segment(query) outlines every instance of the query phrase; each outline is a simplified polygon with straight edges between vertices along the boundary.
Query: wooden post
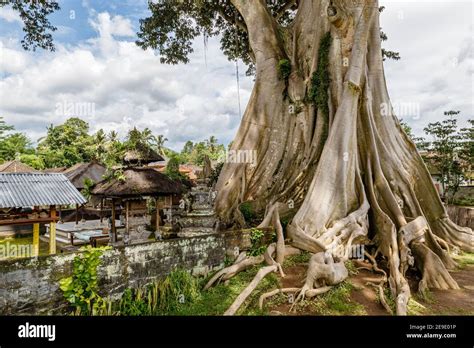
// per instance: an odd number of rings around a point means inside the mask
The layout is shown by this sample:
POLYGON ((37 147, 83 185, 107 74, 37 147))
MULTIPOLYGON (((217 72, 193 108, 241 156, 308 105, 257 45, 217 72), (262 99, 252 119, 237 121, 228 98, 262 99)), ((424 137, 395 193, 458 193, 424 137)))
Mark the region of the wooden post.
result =
POLYGON ((78 214, 79 206, 77 203, 75 206, 75 223, 77 226, 78 222, 78 214))
POLYGON ((159 215, 160 207, 159 199, 158 196, 155 200, 156 212, 156 232, 159 232, 160 222, 160 213, 159 215))
MULTIPOLYGON (((34 223, 33 226, 33 257, 37 257, 39 254, 39 230, 40 228, 39 223, 34 223)), ((35 206, 33 209, 35 213, 38 213, 38 207, 35 206)))
POLYGON ((116 200, 112 199, 112 208, 111 225, 111 231, 114 237, 114 242, 117 242, 117 235, 115 223, 116 216, 115 205, 115 201, 116 200))
POLYGON ((129 215, 129 209, 130 201, 128 200, 126 200, 125 205, 126 213, 125 211, 126 227, 126 231, 127 239, 130 233, 129 215))
POLYGON ((102 224, 103 220, 103 214, 104 204, 104 200, 105 199, 101 198, 100 207, 100 221, 102 224))
POLYGON ((40 227, 39 223, 34 223, 33 226, 33 257, 37 257, 39 254, 39 233, 40 227))
POLYGON ((50 223, 49 240, 49 253, 52 254, 56 254, 56 208, 53 204, 50 207, 50 216, 52 220, 50 223))

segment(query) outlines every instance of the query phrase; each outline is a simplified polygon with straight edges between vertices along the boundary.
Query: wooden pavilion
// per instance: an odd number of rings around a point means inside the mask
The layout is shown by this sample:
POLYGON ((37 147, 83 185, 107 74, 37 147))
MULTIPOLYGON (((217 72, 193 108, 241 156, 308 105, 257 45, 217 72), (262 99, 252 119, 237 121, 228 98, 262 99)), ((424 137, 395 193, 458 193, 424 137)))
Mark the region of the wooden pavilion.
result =
MULTIPOLYGON (((181 183, 170 179, 165 175, 151 168, 145 167, 131 167, 123 169, 120 173, 120 177, 109 180, 105 180, 97 184, 92 191, 92 195, 101 199, 101 201, 108 200, 112 209, 111 224, 112 234, 117 238, 117 233, 115 224, 116 214, 116 205, 120 204, 125 207, 125 230, 128 235, 131 229, 131 217, 138 215, 146 215, 147 209, 146 199, 154 199, 156 208, 156 225, 155 230, 158 231, 160 224, 160 210, 164 208, 169 208, 174 204, 178 203, 181 194, 183 190, 181 183)), ((101 202, 101 207, 105 205, 101 202)))
POLYGON ((108 202, 111 207, 111 223, 112 235, 117 242, 117 230, 115 224, 117 204, 124 207, 125 212, 124 216, 125 220, 125 232, 129 237, 132 226, 132 221, 136 221, 135 216, 146 216, 148 210, 147 201, 154 200, 156 211, 156 220, 155 231, 159 233, 160 223, 160 210, 172 207, 173 203, 177 204, 183 191, 183 185, 179 182, 174 180, 150 167, 143 167, 152 162, 163 161, 163 157, 149 147, 144 145, 139 144, 133 149, 128 150, 125 154, 123 160, 124 167, 117 168, 112 178, 103 180, 97 184, 92 191, 93 198, 99 198, 101 202, 101 211, 108 202))

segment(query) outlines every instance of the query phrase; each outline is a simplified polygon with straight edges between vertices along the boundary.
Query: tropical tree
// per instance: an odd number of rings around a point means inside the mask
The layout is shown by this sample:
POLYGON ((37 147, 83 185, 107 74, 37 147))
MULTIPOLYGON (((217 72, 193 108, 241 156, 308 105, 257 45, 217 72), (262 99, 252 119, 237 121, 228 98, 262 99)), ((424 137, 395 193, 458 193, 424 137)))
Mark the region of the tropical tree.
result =
POLYGON ((460 132, 461 140, 461 148, 459 152, 459 155, 466 165, 466 169, 470 170, 474 169, 474 120, 470 119, 472 120, 468 120, 468 127, 462 128, 460 132))
POLYGON ((0 158, 7 161, 16 159, 20 154, 24 154, 29 153, 29 154, 34 153, 34 149, 31 146, 31 141, 27 137, 27 136, 21 133, 13 133, 4 137, 0 142, 0 158))
POLYGON ((2 140, 5 135, 8 131, 10 131, 14 129, 14 127, 10 125, 7 125, 2 116, 0 116, 0 140, 2 140))
POLYGON ((165 151, 165 147, 164 145, 167 140, 168 142, 168 139, 162 135, 159 135, 155 136, 155 146, 157 151, 161 156, 165 156, 166 155, 165 151))
POLYGON ((462 134, 458 132, 457 117, 461 111, 454 111, 452 110, 444 112, 445 119, 441 121, 430 123, 424 129, 425 133, 431 136, 432 140, 427 147, 429 154, 427 159, 434 168, 440 173, 441 179, 441 183, 443 190, 443 198, 449 203, 449 193, 453 199, 463 179, 463 164, 460 157, 460 153, 462 152, 463 138, 462 134))
POLYGON ((65 123, 57 126, 51 125, 47 128, 47 134, 45 138, 40 139, 37 149, 38 154, 43 157, 46 167, 57 167, 66 166, 68 167, 80 162, 87 162, 91 160, 93 156, 92 146, 94 142, 93 137, 88 134, 89 130, 89 124, 79 118, 74 117, 68 119, 65 123))
POLYGON ((0 1, 0 7, 7 6, 11 6, 13 10, 17 11, 24 24, 23 30, 25 34, 21 42, 22 45, 25 50, 36 50, 36 48, 40 48, 54 51, 55 49, 53 42, 52 32, 56 31, 58 29, 51 24, 47 16, 60 9, 60 7, 57 1, 47 0, 31 1, 15 0, 0 1))
POLYGON ((207 157, 212 160, 216 161, 222 158, 222 156, 225 151, 225 146, 218 143, 218 139, 214 136, 211 135, 208 139, 200 142, 194 143, 191 141, 187 141, 178 157, 181 163, 189 163, 197 165, 204 165, 204 159, 207 157))
MULTIPOLYGON (((239 204, 251 200, 256 209, 266 213, 261 226, 272 224, 280 231, 279 215, 284 214, 292 218, 286 232, 292 246, 316 253, 314 262, 310 263, 307 281, 301 292, 302 296, 312 291, 319 277, 330 283, 321 265, 320 251, 331 255, 325 262, 337 260, 337 254, 347 257, 351 244, 370 239, 377 247, 374 255, 382 255, 388 262, 389 284, 396 299, 398 313, 405 314, 410 292, 405 274, 413 259, 422 273, 421 292, 428 287, 459 288, 446 269, 455 265, 448 253, 448 244, 474 251, 472 229, 459 227, 450 221, 423 162, 413 143, 403 131, 391 107, 388 115, 382 112, 390 103, 383 70, 383 58, 379 18, 378 1, 308 0, 254 1, 232 0, 228 1, 169 1, 148 3, 152 15, 140 21, 139 47, 158 49, 161 62, 173 64, 187 62, 194 38, 202 34, 207 36, 220 35, 222 50, 231 59, 239 58, 256 69, 255 84, 241 124, 230 151, 257 151, 257 165, 235 161, 224 165, 217 186, 216 208, 223 223, 232 224, 242 222, 239 204)), ((282 247, 276 258, 282 260, 282 247)), ((339 278, 344 278, 343 266, 339 278)))
POLYGON ((19 158, 23 154, 30 154, 34 153, 30 139, 22 133, 14 132, 14 127, 10 125, 6 124, 2 117, 0 117, 0 162, 12 160, 19 158))

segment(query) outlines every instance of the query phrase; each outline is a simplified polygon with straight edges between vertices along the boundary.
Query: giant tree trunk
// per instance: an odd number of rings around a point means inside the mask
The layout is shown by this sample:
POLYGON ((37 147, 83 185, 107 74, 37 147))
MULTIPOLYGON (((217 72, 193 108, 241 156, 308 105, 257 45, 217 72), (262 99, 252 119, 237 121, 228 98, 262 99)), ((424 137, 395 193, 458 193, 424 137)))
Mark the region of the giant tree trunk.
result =
MULTIPOLYGON (((414 263, 424 275, 420 287, 456 288, 457 284, 445 269, 455 266, 448 253, 451 246, 474 252, 472 229, 458 227, 449 220, 428 172, 413 143, 403 131, 390 105, 382 63, 378 4, 376 0, 319 0, 301 0, 296 18, 290 28, 279 28, 267 9, 263 0, 248 1, 234 0, 234 4, 244 19, 248 29, 250 45, 254 54, 257 71, 254 89, 231 150, 254 150, 257 154, 256 166, 246 163, 226 163, 218 181, 216 207, 222 221, 229 224, 241 221, 238 205, 245 201, 253 201, 255 207, 271 215, 274 208, 286 215, 294 203, 293 218, 286 232, 293 246, 315 253, 324 251, 340 258, 347 257, 351 243, 372 241, 377 247, 377 252, 389 261, 389 285, 397 299, 397 312, 404 314, 410 293, 405 277, 405 270, 414 263), (309 97, 313 75, 321 63, 320 41, 329 31, 331 38, 327 73, 330 78, 327 102, 328 112, 314 106, 309 97), (279 74, 278 64, 283 58, 291 62, 291 75, 286 79, 279 74)), ((264 223, 270 222, 271 218, 265 218, 264 223)))

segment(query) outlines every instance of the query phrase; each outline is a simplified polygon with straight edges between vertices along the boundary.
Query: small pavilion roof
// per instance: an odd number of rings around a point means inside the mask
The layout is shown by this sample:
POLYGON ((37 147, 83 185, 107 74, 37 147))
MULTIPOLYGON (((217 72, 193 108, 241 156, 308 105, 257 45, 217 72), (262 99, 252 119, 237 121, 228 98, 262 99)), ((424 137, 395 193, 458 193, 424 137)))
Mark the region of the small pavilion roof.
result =
POLYGON ((0 173, 0 208, 24 208, 37 206, 58 205, 85 204, 87 201, 67 178, 63 174, 31 173, 0 173))

